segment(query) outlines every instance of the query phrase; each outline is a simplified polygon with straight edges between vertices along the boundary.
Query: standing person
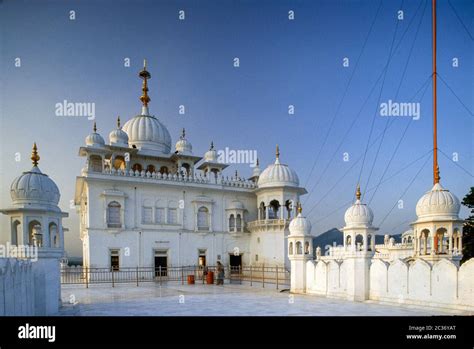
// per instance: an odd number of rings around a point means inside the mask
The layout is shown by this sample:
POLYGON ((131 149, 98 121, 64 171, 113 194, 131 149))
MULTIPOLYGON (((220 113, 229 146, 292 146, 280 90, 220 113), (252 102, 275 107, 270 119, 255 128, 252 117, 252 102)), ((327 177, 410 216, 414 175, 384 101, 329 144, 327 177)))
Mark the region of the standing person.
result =
POLYGON ((217 261, 217 280, 216 284, 218 285, 222 285, 224 284, 224 280, 225 272, 224 267, 220 261, 217 261))

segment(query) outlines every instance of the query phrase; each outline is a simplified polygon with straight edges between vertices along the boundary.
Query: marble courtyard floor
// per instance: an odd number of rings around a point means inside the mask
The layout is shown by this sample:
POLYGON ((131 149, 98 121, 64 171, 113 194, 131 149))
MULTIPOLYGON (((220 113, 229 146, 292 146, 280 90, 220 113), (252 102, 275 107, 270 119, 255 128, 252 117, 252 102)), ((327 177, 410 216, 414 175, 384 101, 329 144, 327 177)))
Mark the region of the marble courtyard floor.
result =
POLYGON ((368 302, 355 302, 308 295, 291 295, 287 292, 280 292, 276 290, 274 285, 269 285, 264 288, 260 285, 233 285, 227 284, 223 286, 197 284, 193 285, 182 285, 178 283, 169 283, 161 285, 153 283, 143 283, 138 287, 133 284, 118 284, 114 288, 110 285, 91 285, 87 288, 81 285, 62 285, 62 292, 63 307, 58 314, 64 316, 422 316, 464 314, 460 311, 454 312, 435 310, 428 308, 403 307, 377 304, 368 302))

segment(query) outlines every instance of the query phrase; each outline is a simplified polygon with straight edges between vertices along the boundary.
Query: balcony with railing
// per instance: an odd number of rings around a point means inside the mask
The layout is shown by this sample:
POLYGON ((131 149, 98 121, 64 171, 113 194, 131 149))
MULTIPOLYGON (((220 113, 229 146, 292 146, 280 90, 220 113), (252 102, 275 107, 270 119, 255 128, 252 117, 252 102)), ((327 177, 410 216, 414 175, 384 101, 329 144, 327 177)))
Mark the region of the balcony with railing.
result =
POLYGON ((133 179, 133 178, 156 182, 179 183, 187 183, 201 185, 199 184, 208 185, 215 185, 248 189, 253 189, 257 187, 255 182, 238 177, 231 177, 218 175, 217 177, 203 175, 199 173, 195 173, 190 175, 180 174, 182 173, 169 174, 157 172, 141 171, 130 169, 105 169, 102 171, 95 171, 85 168, 82 171, 82 176, 86 177, 101 176, 120 177, 133 179))
POLYGON ((257 220, 249 222, 248 222, 247 226, 250 231, 259 230, 266 230, 270 229, 277 230, 284 229, 288 228, 288 226, 291 220, 289 219, 264 219, 262 220, 257 220))

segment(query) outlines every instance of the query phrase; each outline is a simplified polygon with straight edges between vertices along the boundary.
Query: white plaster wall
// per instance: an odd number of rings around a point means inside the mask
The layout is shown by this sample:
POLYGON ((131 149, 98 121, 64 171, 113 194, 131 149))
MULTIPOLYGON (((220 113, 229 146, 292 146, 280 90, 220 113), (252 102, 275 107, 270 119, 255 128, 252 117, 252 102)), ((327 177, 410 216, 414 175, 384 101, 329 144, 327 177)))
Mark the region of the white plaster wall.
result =
POLYGON ((370 267, 370 290, 369 295, 370 299, 374 300, 378 300, 383 297, 387 297, 387 288, 388 268, 388 264, 380 259, 374 259, 370 267))
POLYGON ((328 279, 327 270, 327 265, 326 263, 322 261, 318 261, 315 268, 315 281, 313 284, 313 289, 316 293, 321 294, 326 294, 327 292, 327 277, 328 279))
POLYGON ((411 300, 425 301, 430 299, 431 291, 431 268, 430 264, 425 261, 421 259, 417 259, 409 266, 409 294, 408 298, 411 300))
POLYGON ((401 301, 407 297, 408 283, 408 265, 401 260, 398 259, 391 263, 388 269, 388 297, 396 300, 401 301))
POLYGON ((432 300, 436 302, 443 303, 452 303, 457 301, 457 287, 458 269, 456 265, 452 262, 448 260, 443 259, 435 263, 432 269, 432 300))
POLYGON ((459 269, 458 276, 458 302, 460 305, 469 306, 474 308, 474 258, 472 258, 461 265, 459 269))
POLYGON ((35 294, 34 275, 31 261, 24 261, 8 258, 0 258, 0 316, 28 316, 35 315, 35 294))

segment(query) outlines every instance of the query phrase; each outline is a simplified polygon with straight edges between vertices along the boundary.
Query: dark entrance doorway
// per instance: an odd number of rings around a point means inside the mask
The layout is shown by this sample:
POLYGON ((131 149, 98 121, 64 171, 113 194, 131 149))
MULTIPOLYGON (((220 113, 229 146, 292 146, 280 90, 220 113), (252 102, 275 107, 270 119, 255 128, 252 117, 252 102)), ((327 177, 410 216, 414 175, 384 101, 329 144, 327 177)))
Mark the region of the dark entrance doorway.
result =
POLYGON ((239 273, 242 267, 242 255, 238 255, 230 254, 230 259, 229 261, 230 265, 231 273, 239 273))
POLYGON ((155 255, 154 259, 155 269, 155 277, 163 276, 167 276, 167 256, 159 256, 155 255), (160 273, 160 269, 161 271, 161 276, 160 273), (161 270, 160 268, 161 266, 161 270))

